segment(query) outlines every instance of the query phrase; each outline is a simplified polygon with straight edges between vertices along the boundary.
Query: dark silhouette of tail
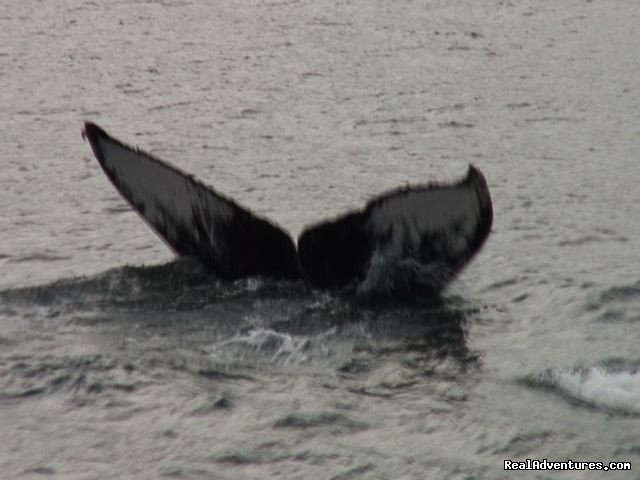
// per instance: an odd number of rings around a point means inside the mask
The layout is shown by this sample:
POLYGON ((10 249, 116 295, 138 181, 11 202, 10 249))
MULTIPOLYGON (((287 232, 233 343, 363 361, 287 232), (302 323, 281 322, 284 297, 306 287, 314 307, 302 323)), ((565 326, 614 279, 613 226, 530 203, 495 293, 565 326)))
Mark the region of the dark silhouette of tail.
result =
POLYGON ((492 202, 485 178, 476 167, 470 166, 465 178, 456 183, 419 185, 391 191, 374 198, 363 209, 308 227, 298 238, 298 253, 289 234, 273 223, 258 216, 180 170, 145 152, 114 139, 93 123, 86 121, 83 132, 106 175, 124 198, 143 219, 178 255, 195 257, 206 267, 222 278, 231 280, 260 275, 286 279, 303 278, 314 287, 324 289, 340 289, 387 275, 401 276, 419 291, 438 292, 452 280, 480 249, 489 235, 493 218, 492 202))

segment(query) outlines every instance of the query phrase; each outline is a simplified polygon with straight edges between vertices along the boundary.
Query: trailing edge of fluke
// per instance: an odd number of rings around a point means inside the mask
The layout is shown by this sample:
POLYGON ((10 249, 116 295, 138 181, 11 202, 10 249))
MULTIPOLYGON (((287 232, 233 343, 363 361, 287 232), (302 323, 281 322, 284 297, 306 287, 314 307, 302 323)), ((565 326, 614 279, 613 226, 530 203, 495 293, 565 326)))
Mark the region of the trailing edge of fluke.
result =
POLYGON ((194 257, 222 279, 233 280, 251 276, 266 276, 282 279, 302 278, 317 289, 340 289, 361 284, 376 270, 401 272, 417 291, 439 292, 456 276, 480 249, 489 235, 493 219, 491 196, 484 175, 472 164, 463 180, 449 184, 427 184, 396 189, 375 197, 362 209, 307 227, 298 238, 297 248, 287 232, 272 222, 257 215, 170 164, 115 139, 94 123, 85 122, 82 134, 89 142, 94 154, 108 178, 128 203, 177 255, 194 257))

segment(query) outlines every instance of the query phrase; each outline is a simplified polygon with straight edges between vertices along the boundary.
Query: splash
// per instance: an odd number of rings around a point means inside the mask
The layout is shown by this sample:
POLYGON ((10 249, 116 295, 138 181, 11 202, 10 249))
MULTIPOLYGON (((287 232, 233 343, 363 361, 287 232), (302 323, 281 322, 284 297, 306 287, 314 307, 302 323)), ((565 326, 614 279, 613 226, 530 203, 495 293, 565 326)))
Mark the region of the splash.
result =
POLYGON ((268 328, 254 328, 245 333, 241 333, 213 345, 209 349, 210 355, 217 360, 250 360, 256 357, 266 357, 270 363, 284 366, 302 364, 314 358, 325 358, 329 356, 330 352, 326 342, 326 338, 336 333, 336 329, 332 328, 316 336, 298 336, 276 331, 268 328))
POLYGON ((623 367, 607 365, 596 365, 596 366, 568 369, 563 368, 551 369, 531 378, 533 385, 548 387, 574 400, 608 412, 630 415, 640 415, 640 368, 628 365, 623 367))

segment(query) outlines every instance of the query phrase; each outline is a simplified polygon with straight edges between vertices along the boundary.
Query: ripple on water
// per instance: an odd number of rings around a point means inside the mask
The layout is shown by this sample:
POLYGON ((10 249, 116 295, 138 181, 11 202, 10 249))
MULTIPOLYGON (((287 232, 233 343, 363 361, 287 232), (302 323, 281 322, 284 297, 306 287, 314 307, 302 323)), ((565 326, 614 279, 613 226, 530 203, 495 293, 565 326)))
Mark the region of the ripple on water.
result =
POLYGON ((629 322, 640 321, 640 281, 633 284, 613 286, 589 298, 585 306, 586 310, 592 312, 599 312, 596 320, 607 322, 629 322))
POLYGON ((319 413, 295 413, 289 414, 275 422, 273 427, 277 429, 298 429, 321 428, 327 428, 334 433, 344 433, 367 429, 367 424, 350 418, 343 414, 335 412, 321 412, 319 413))
POLYGON ((600 295, 599 300, 603 303, 608 303, 624 301, 640 300, 640 280, 634 284, 628 285, 615 286, 607 289, 600 295))
POLYGON ((46 357, 34 362, 18 359, 10 368, 0 384, 0 401, 5 402, 18 401, 48 395, 63 395, 76 405, 82 405, 93 402, 100 398, 106 400, 110 397, 133 392, 142 385, 135 377, 133 366, 128 364, 120 364, 114 360, 99 355, 84 357, 46 357))

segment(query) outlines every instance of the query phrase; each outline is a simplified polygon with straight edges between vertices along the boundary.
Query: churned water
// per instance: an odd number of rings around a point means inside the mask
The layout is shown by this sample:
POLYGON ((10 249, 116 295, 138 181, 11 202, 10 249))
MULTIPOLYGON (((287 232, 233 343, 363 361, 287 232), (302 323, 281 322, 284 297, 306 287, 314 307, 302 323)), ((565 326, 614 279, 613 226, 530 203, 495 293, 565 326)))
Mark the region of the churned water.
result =
POLYGON ((640 10, 635 0, 499 1, 252 1, 248 2, 64 0, 4 2, 0 12, 0 478, 385 479, 640 478, 640 166, 640 10), (170 252, 116 194, 79 135, 83 119, 192 173, 258 213, 270 217, 297 235, 305 225, 362 205, 371 196, 401 184, 460 178, 471 161, 485 173, 494 198, 495 227, 483 251, 441 299, 381 300, 308 292, 302 284, 251 279, 231 284, 218 282, 187 261, 173 262, 170 252), (503 471, 504 460, 632 462, 630 472, 503 471))

